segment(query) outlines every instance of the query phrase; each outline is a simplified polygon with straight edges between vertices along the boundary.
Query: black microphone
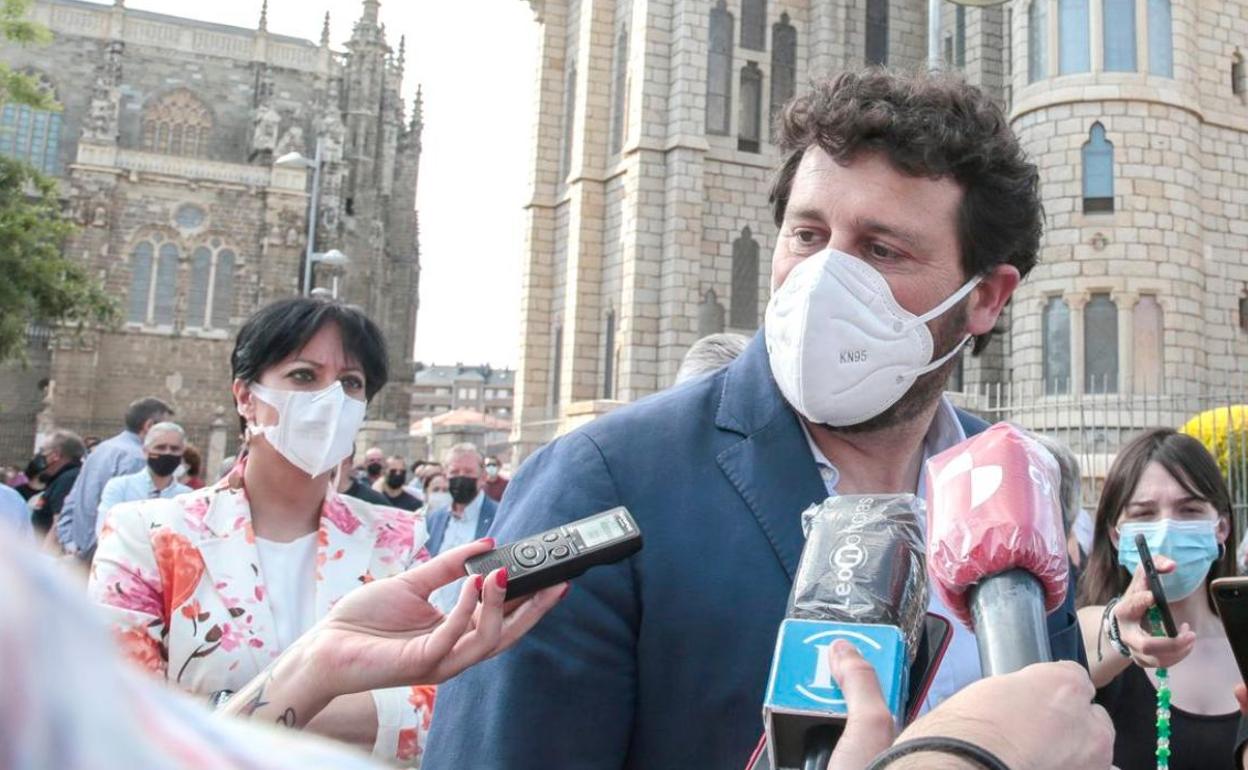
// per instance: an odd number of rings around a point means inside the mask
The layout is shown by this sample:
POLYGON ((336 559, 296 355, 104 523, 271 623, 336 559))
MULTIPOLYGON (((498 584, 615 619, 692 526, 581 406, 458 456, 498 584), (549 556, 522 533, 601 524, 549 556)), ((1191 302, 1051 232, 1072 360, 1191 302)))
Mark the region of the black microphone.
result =
POLYGON ((780 627, 764 703, 767 750, 772 767, 778 770, 825 768, 848 716, 843 695, 831 676, 827 650, 837 638, 851 642, 876 671, 887 704, 899 725, 905 709, 909 669, 921 635, 928 598, 923 539, 918 520, 924 505, 914 495, 843 496, 831 498, 802 514, 807 537, 790 597, 788 611, 780 627))

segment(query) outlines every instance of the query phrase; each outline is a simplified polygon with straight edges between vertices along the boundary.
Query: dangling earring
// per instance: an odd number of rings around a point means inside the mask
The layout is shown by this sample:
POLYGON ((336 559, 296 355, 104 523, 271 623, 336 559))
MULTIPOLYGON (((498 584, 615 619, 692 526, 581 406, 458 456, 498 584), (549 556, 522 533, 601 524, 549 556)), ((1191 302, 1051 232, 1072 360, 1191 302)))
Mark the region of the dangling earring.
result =
POLYGON ((1223 559, 1226 553, 1226 548, 1225 543, 1219 543, 1219 550, 1217 560, 1220 561, 1223 559))

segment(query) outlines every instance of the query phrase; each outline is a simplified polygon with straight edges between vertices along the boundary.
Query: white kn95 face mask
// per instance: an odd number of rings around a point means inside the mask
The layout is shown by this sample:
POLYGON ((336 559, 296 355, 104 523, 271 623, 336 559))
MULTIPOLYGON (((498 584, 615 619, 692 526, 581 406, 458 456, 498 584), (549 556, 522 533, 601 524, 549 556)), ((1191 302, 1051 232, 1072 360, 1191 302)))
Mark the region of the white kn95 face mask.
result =
POLYGON ((933 340, 926 324, 954 307, 980 282, 980 277, 973 278, 929 312, 916 317, 897 302, 884 276, 863 260, 830 248, 797 264, 771 298, 765 315, 765 337, 771 370, 781 392, 792 407, 812 422, 838 427, 857 425, 879 415, 901 399, 918 377, 941 366, 960 351, 970 335, 939 359, 932 362, 933 340))
POLYGON ((295 466, 314 477, 330 471, 351 453, 356 435, 364 419, 366 408, 365 402, 349 397, 343 389, 341 383, 336 381, 327 388, 317 391, 278 390, 253 383, 248 386, 252 394, 274 408, 278 414, 277 425, 251 425, 248 430, 254 435, 263 435, 276 451, 295 466))

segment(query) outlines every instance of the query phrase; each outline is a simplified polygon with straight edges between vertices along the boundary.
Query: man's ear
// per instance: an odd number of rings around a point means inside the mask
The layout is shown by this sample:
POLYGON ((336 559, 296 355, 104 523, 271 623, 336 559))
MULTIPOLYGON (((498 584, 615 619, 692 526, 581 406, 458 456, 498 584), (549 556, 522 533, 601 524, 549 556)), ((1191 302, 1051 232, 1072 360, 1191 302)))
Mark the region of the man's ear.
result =
POLYGON ((1018 269, 1011 264, 999 264, 987 273, 971 293, 967 308, 966 333, 975 336, 985 335, 993 329, 1004 307, 1021 281, 1018 269))

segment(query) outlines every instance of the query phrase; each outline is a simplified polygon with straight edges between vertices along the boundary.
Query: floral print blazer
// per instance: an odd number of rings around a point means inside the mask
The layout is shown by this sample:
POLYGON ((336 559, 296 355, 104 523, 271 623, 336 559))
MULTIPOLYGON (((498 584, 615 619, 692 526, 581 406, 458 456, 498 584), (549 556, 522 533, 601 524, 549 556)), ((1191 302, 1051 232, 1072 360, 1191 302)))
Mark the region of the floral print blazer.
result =
MULTIPOLYGON (((238 691, 280 654, 255 541, 248 498, 242 487, 225 482, 173 498, 120 504, 109 511, 90 573, 89 594, 104 608, 126 655, 184 690, 205 695, 221 690, 238 691)), ((375 505, 331 492, 323 504, 317 547, 315 595, 316 617, 323 617, 338 599, 354 588, 373 579, 395 575, 429 558, 424 546, 427 535, 422 514, 375 505)), ((433 688, 417 686, 373 692, 379 726, 374 755, 417 766, 432 715, 433 688)))

